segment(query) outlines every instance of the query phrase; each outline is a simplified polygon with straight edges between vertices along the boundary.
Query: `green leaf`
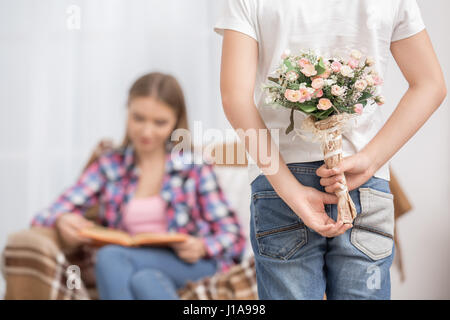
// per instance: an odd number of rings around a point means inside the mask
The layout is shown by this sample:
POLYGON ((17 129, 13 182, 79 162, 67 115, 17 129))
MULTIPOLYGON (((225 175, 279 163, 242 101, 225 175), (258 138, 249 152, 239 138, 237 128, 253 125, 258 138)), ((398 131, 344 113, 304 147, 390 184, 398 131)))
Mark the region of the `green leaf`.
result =
POLYGON ((319 60, 318 64, 315 67, 316 72, 317 70, 317 75, 323 74, 326 70, 326 67, 323 61, 322 57, 320 57, 319 60))
POLYGON ((288 85, 289 89, 294 90, 298 90, 300 85, 297 83, 293 83, 288 85))
POLYGON ((315 104, 308 103, 310 104, 298 104, 299 108, 304 112, 307 113, 311 113, 317 110, 317 109, 315 104))
POLYGON ((315 113, 314 114, 315 117, 321 120, 326 119, 326 118, 335 111, 333 110, 335 109, 331 108, 327 110, 323 110, 319 112, 315 113))
POLYGON ((367 92, 363 92, 362 96, 358 99, 358 102, 365 100, 366 100, 372 97, 372 94, 371 93, 366 91, 367 92))
POLYGON ((290 119, 290 124, 286 130, 285 133, 287 135, 293 130, 294 126, 294 110, 296 109, 292 108, 291 110, 290 119))
POLYGON ((288 68, 286 73, 290 71, 295 70, 295 68, 291 63, 289 60, 285 60, 284 63, 288 68))
POLYGON ((370 99, 372 96, 373 95, 369 92, 363 92, 362 96, 357 100, 357 103, 360 103, 365 107, 367 103, 368 99, 370 99))

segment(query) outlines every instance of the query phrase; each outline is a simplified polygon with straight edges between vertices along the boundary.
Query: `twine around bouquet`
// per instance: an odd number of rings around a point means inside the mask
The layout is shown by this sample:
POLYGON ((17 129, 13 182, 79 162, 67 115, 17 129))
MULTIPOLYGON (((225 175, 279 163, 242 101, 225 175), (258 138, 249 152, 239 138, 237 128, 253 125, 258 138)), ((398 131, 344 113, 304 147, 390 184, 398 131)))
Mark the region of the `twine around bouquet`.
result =
MULTIPOLYGON (((307 136, 302 134, 297 130, 295 130, 296 135, 308 141, 317 142, 318 140, 321 144, 321 148, 324 155, 324 161, 327 168, 330 169, 337 167, 342 161, 342 133, 343 133, 352 127, 349 120, 352 120, 358 116, 354 114, 343 113, 334 115, 323 120, 317 121, 311 116, 307 117, 302 123, 301 129, 305 132, 309 132, 313 136, 307 136)), ((353 202, 349 194, 346 179, 344 174, 342 189, 335 192, 338 198, 338 216, 337 221, 341 221, 344 223, 351 224, 356 216, 357 213, 353 202)))

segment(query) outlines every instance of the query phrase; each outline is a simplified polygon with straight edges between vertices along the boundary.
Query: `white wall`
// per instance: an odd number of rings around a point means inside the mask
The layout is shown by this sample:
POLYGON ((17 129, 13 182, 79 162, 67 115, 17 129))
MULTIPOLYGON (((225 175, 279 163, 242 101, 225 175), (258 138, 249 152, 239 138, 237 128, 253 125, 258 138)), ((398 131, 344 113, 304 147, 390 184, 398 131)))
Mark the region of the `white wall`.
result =
MULTIPOLYGON (((171 1, 143 0, 128 1, 118 0, 47 0, 43 1, 23 0, 0 0, 0 232, 0 249, 4 246, 8 233, 27 227, 32 215, 55 198, 62 189, 73 182, 97 141, 103 137, 110 137, 119 142, 123 134, 125 94, 134 79, 142 73, 156 69, 174 74, 180 81, 185 92, 189 110, 189 121, 202 120, 204 127, 229 128, 220 105, 219 79, 221 38, 212 31, 215 15, 222 2, 209 0, 171 1), (73 3, 81 8, 81 30, 69 30, 66 26, 67 16, 66 9, 73 3)), ((392 166, 414 208, 397 222, 398 231, 402 247, 406 278, 405 283, 400 283, 396 267, 392 271, 392 298, 397 299, 450 299, 449 210, 450 206, 449 173, 449 113, 448 98, 426 124, 392 159, 392 166)), ((448 0, 418 1, 428 30, 445 73, 450 71, 449 63, 446 59, 450 54, 447 32, 450 24, 444 13, 450 11, 448 0)), ((386 118, 392 112, 407 86, 393 59, 386 79, 385 92, 388 103, 384 106, 386 118)), ((0 296, 2 296, 3 279, 0 279, 0 296)))
MULTIPOLYGON (((188 107, 188 118, 191 128, 195 120, 201 121, 204 128, 229 128, 220 104, 219 80, 221 39, 211 30, 218 2, 206 0, 136 0, 132 1, 118 0, 0 0, 0 235, 0 248, 4 247, 7 234, 26 227, 35 213, 51 203, 63 189, 73 183, 100 138, 109 137, 119 144, 124 134, 126 94, 133 81, 142 74, 153 71, 172 73, 181 83, 188 107), (73 29, 74 12, 66 12, 73 4, 80 9, 80 29, 73 29)), ((0 276, 0 297, 4 281, 0 276)))
MULTIPOLYGON (((419 131, 391 160, 392 167, 413 206, 412 210, 398 220, 397 229, 401 246, 406 279, 404 283, 400 282, 397 270, 393 267, 392 284, 392 299, 450 299, 450 278, 449 274, 450 266, 450 235, 448 231, 450 227, 450 191, 449 187, 450 175, 449 167, 450 163, 450 132, 449 127, 450 115, 448 97, 443 104, 431 117, 419 131)), ((445 74, 448 88, 450 79, 448 75, 450 68, 450 44, 448 40, 449 21, 444 12, 450 12, 450 1, 442 0, 429 1, 423 0, 418 0, 426 27, 445 74)), ((388 101, 396 103, 386 103, 386 117, 393 111, 407 86, 407 84, 393 59, 391 59, 390 66, 384 88, 388 101)))

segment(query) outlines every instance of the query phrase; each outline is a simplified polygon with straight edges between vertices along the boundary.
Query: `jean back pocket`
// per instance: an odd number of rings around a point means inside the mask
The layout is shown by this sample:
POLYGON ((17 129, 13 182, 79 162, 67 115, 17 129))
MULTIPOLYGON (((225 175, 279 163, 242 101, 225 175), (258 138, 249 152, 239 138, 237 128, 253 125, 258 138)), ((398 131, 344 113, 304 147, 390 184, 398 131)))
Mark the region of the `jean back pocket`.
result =
POLYGON ((305 226, 299 217, 295 213, 279 196, 275 191, 258 191, 252 195, 252 199, 254 208, 255 232, 256 241, 258 245, 259 253, 262 255, 284 260, 288 259, 303 246, 306 244, 307 239, 305 226))
POLYGON ((393 194, 367 187, 358 188, 360 196, 361 211, 354 220, 354 225, 351 232, 351 243, 358 249, 364 253, 373 260, 378 260, 391 255, 393 247, 394 225, 394 213, 393 194))

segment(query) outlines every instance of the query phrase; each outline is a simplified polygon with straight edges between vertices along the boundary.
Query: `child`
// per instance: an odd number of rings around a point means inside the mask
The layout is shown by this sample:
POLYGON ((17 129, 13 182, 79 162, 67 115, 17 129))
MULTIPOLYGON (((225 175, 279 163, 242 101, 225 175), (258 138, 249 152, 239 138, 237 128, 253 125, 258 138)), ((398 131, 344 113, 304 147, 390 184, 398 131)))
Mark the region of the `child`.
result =
MULTIPOLYGON (((258 149, 245 145, 253 163, 249 160, 249 180, 252 186, 250 236, 255 259, 259 299, 322 299, 325 292, 328 299, 390 299, 390 272, 394 251, 393 237, 394 223, 393 197, 390 191, 388 161, 412 136, 438 107, 447 94, 442 72, 427 34, 416 0, 285 0, 281 1, 259 0, 228 0, 214 30, 223 36, 221 76, 221 93, 225 114, 235 129, 255 130, 261 140, 260 129, 270 130, 258 144, 258 149), (282 108, 274 109, 266 103, 261 85, 276 68, 286 48, 294 54, 303 49, 311 49, 327 57, 338 57, 354 49, 360 50, 364 55, 373 57, 380 78, 384 76, 391 52, 410 86, 394 112, 384 125, 380 106, 369 104, 350 131, 343 135, 343 161, 337 170, 326 169, 320 145, 300 139, 291 140, 293 133, 286 135, 284 131, 289 122, 290 109, 282 108), (337 198, 333 193, 339 188, 344 172, 350 194, 357 210, 354 225, 337 222, 337 198), (261 156, 266 148, 271 156, 269 163, 262 161, 261 156), (272 136, 272 130, 279 130, 275 140, 272 136)), ((299 125, 306 116, 295 111, 295 123, 299 125)))

